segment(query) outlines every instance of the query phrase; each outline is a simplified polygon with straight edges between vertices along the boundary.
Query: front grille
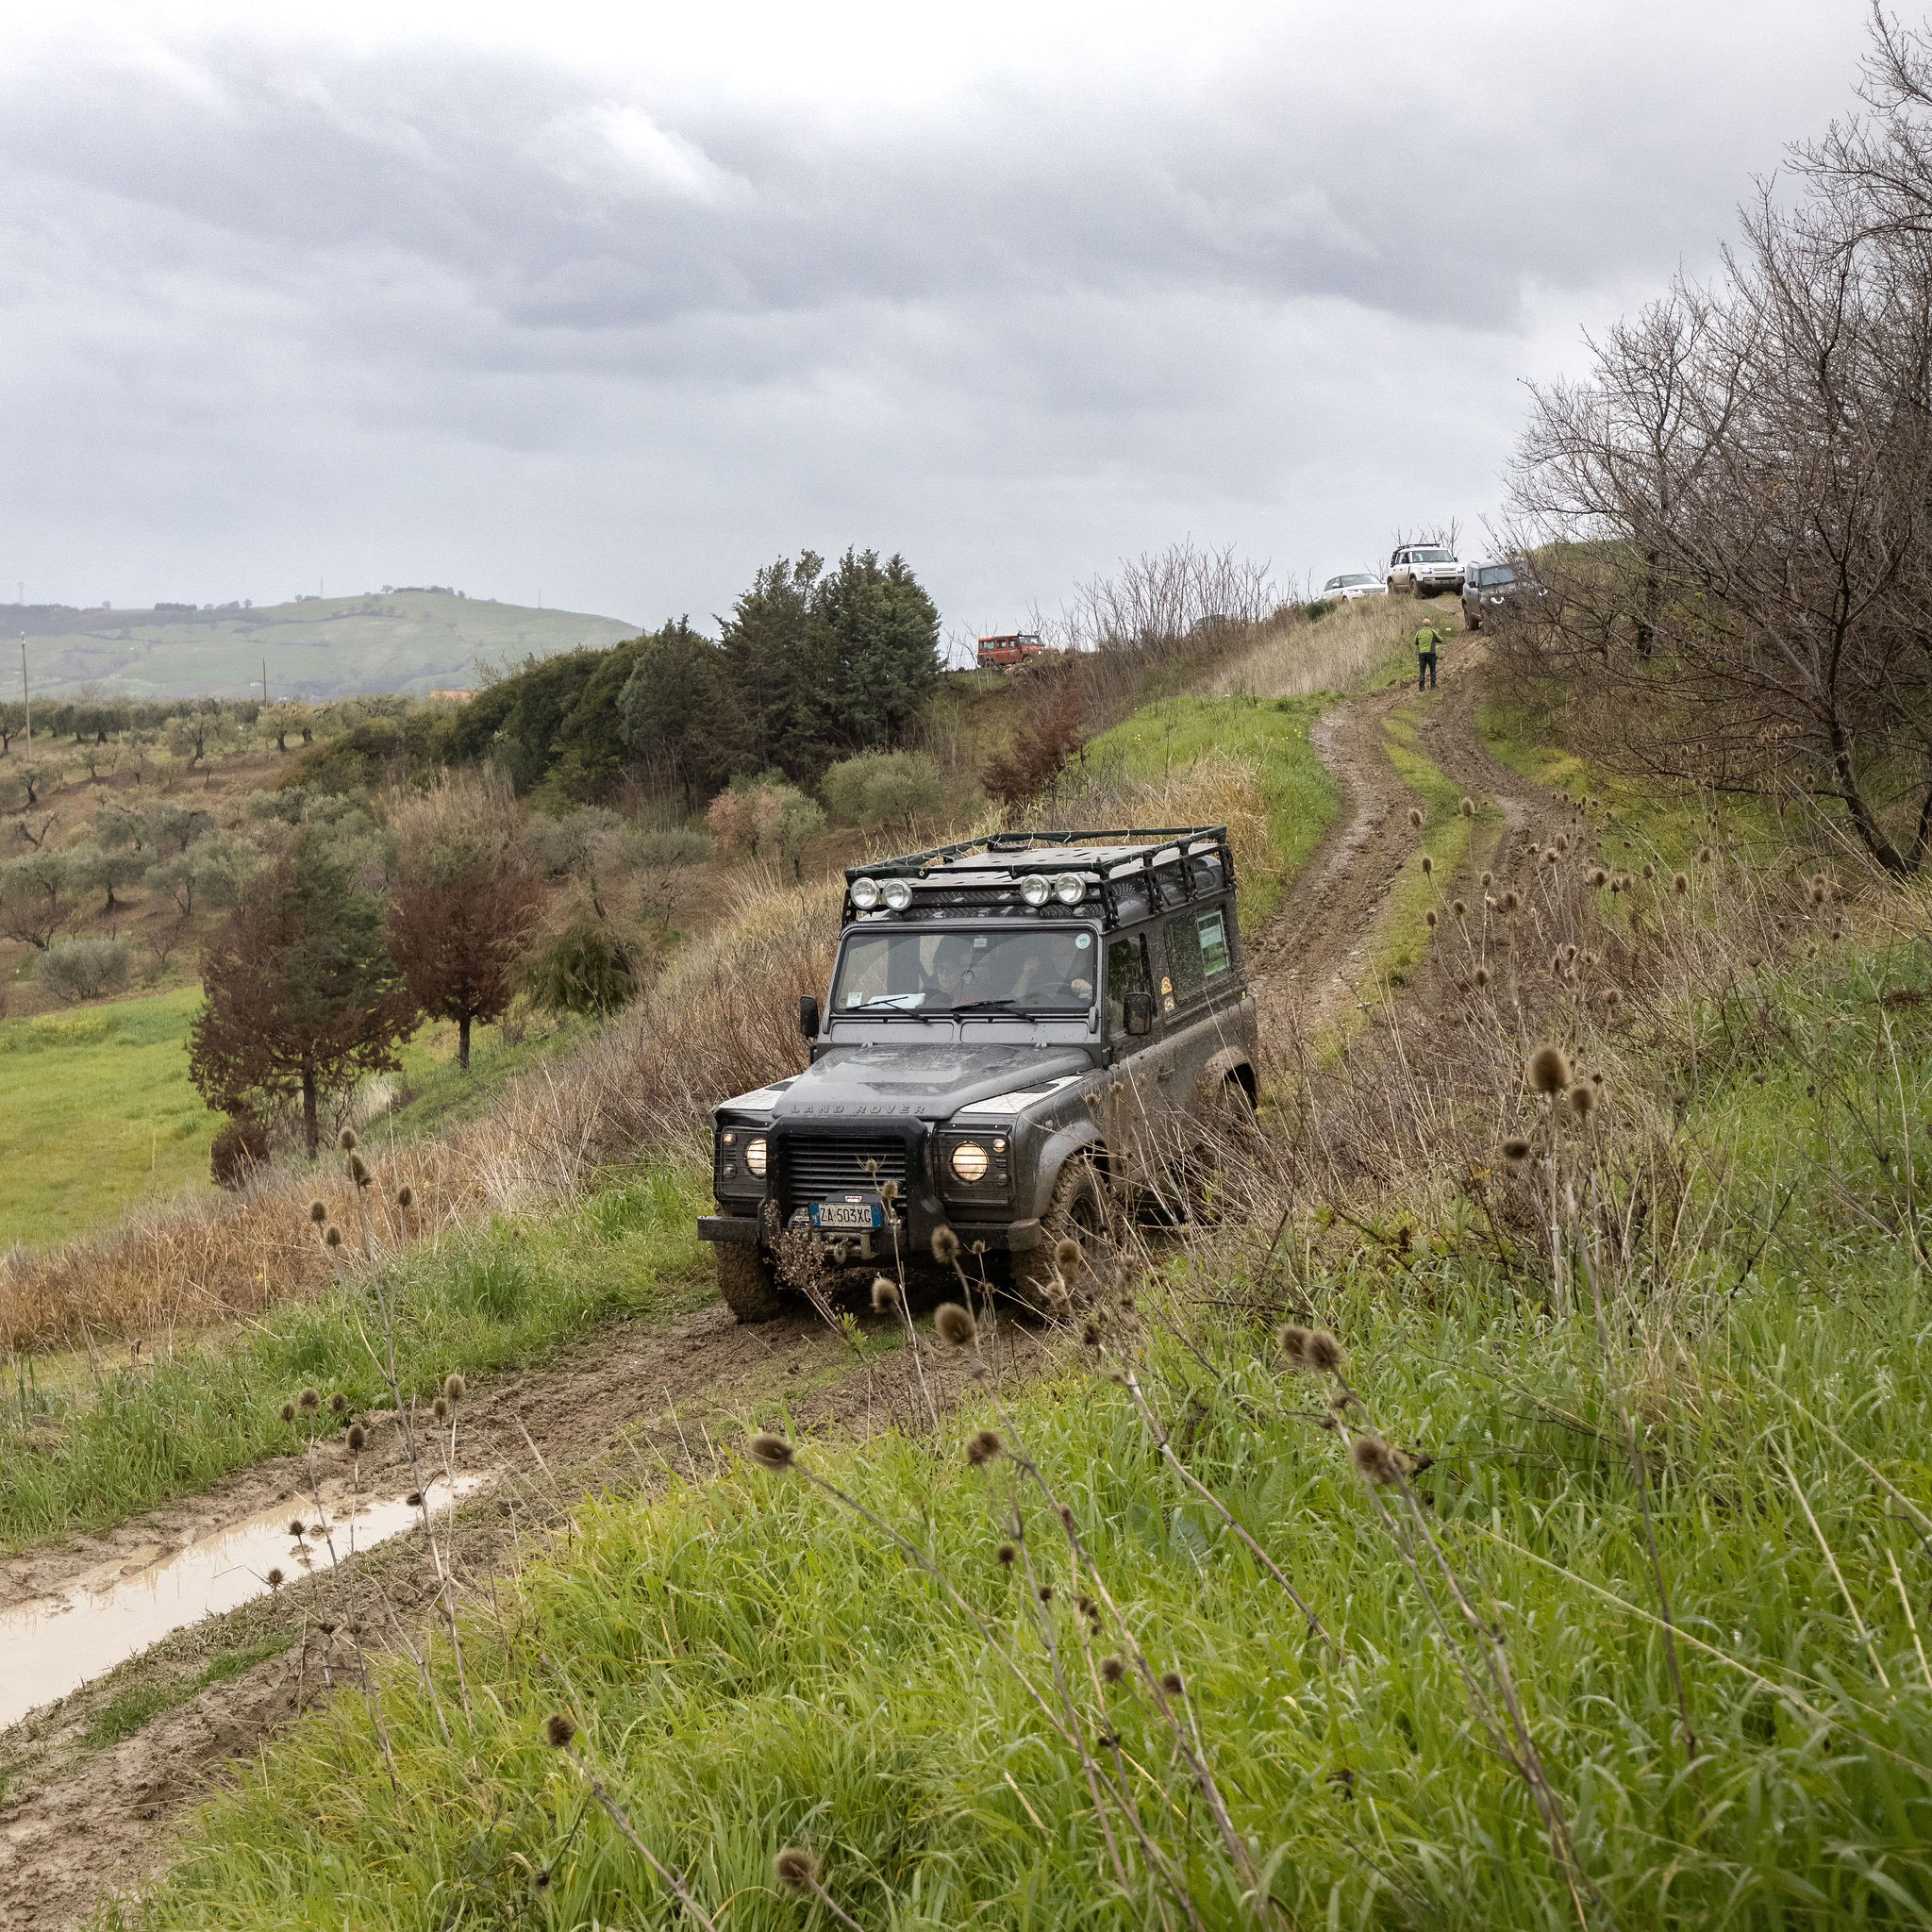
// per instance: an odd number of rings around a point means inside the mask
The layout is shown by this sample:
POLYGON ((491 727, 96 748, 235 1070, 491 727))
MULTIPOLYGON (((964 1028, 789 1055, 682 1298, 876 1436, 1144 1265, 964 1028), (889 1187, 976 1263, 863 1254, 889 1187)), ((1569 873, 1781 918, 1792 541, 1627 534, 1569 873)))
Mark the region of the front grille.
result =
POLYGON ((783 1166, 784 1207, 787 1212, 806 1203, 891 1180, 898 1181, 903 1194, 908 1171, 907 1145, 901 1138, 885 1136, 787 1137, 784 1142, 783 1166), (869 1160, 877 1162, 876 1178, 866 1172, 869 1160))

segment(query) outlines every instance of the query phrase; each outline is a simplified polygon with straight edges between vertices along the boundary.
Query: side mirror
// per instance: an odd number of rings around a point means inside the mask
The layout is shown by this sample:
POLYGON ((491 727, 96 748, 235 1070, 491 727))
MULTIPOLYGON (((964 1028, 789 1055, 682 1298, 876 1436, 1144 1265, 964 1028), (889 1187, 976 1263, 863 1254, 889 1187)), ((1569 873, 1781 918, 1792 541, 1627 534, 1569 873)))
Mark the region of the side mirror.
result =
POLYGON ((1123 1004, 1125 1030, 1129 1036, 1144 1036, 1150 1034, 1153 1028, 1156 1010, 1154 995, 1146 991, 1132 991, 1125 994, 1123 1004))
POLYGON ((801 1033, 807 1040, 817 1040, 821 1029, 821 1017, 819 1001, 814 995, 800 995, 799 1006, 799 1025, 801 1033))

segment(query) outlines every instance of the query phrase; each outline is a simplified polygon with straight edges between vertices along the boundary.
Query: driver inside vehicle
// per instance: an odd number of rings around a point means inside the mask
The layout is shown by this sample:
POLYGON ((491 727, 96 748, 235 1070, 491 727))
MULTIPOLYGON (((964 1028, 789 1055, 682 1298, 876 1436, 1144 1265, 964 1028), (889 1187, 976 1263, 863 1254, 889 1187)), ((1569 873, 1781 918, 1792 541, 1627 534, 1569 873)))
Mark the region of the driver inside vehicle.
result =
POLYGON ((1012 996, 1015 1003, 1052 1008, 1090 1006, 1094 992, 1086 953, 1091 944, 1087 934, 1058 932, 1044 935, 1042 948, 1028 955, 1014 985, 1012 996))
POLYGON ((941 938, 935 945, 930 965, 924 975, 925 1005, 937 1008, 962 1004, 975 996, 973 982, 973 942, 964 935, 948 935, 941 938))

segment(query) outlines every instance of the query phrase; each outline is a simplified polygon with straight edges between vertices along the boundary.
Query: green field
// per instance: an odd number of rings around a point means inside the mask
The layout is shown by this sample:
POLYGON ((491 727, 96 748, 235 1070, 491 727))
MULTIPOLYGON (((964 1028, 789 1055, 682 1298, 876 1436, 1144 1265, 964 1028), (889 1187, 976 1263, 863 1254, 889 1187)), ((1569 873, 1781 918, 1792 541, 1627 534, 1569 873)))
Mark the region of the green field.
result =
POLYGON ((271 697, 321 699, 366 691, 423 692, 437 688, 472 689, 478 682, 478 667, 551 655, 582 644, 607 646, 637 635, 639 626, 624 620, 425 591, 401 591, 366 596, 316 598, 287 605, 184 613, 177 621, 158 621, 155 611, 76 611, 71 629, 27 637, 36 690, 54 696, 94 685, 105 694, 138 698, 260 695, 264 658, 271 697))
MULTIPOLYGON (((208 1186, 208 1152, 223 1117, 209 1111, 188 1078, 186 1039, 202 997, 197 984, 85 1008, 73 1013, 0 1022, 0 1252, 16 1242, 39 1247, 101 1226, 131 1203, 208 1186)), ((455 1065, 456 1030, 447 1024, 425 1026, 403 1048, 400 1085, 409 1101, 395 1118, 404 1138, 433 1129, 486 1105, 515 1073, 585 1029, 582 1022, 569 1022, 561 1029, 537 1024, 514 1046, 494 1027, 477 1031, 468 1076, 455 1065)))

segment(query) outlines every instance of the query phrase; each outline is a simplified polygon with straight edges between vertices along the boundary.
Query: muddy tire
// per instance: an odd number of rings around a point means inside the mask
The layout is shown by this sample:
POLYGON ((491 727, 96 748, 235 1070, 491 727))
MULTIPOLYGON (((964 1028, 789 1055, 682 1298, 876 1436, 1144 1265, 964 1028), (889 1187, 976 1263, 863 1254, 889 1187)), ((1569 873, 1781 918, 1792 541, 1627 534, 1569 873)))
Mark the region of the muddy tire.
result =
POLYGON ((1099 1264, 1111 1244, 1111 1217, 1099 1174, 1091 1159, 1078 1154, 1069 1158, 1061 1168, 1048 1210, 1041 1218, 1040 1244, 1013 1256, 1012 1268, 1015 1291, 1024 1302, 1044 1307, 1046 1284, 1057 1273, 1054 1251, 1063 1240, 1078 1241, 1090 1269, 1099 1264))
POLYGON ((761 1246, 749 1243, 717 1243, 714 1249, 720 1294, 740 1324, 758 1324, 772 1321, 782 1311, 782 1299, 770 1259, 761 1246))

